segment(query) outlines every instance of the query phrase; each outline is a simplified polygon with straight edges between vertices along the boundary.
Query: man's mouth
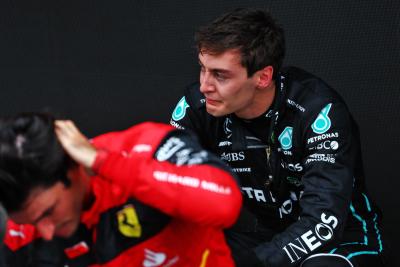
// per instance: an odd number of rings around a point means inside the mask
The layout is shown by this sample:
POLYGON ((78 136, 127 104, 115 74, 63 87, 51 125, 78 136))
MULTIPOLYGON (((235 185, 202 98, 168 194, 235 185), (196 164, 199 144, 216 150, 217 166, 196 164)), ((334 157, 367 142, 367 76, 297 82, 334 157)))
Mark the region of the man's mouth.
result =
POLYGON ((212 105, 216 105, 222 101, 213 100, 215 99, 206 98, 206 103, 212 105))

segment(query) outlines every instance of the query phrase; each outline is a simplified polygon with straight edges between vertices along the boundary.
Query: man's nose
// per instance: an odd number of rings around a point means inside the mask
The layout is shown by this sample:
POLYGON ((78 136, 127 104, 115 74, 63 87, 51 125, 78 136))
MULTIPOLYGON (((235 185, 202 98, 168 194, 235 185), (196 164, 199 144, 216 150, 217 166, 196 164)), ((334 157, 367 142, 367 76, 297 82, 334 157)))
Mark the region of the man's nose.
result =
POLYGON ((215 88, 213 83, 211 74, 209 72, 205 72, 201 75, 200 84, 200 90, 204 95, 204 93, 208 93, 214 91, 215 88))
POLYGON ((43 239, 48 240, 52 240, 55 232, 55 224, 49 219, 45 218, 36 224, 37 231, 38 230, 41 235, 43 239))

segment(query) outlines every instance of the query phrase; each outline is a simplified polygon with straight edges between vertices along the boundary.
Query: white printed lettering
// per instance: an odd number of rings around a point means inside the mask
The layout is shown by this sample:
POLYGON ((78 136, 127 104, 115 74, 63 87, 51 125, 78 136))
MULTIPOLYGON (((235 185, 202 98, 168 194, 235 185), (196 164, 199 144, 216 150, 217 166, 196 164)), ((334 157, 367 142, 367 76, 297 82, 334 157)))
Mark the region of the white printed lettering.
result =
POLYGON ((303 240, 310 250, 311 251, 312 251, 318 247, 322 245, 320 241, 318 241, 316 237, 312 235, 314 233, 310 230, 308 231, 302 235, 301 236, 302 240, 303 240), (315 242, 316 241, 318 242, 315 242))

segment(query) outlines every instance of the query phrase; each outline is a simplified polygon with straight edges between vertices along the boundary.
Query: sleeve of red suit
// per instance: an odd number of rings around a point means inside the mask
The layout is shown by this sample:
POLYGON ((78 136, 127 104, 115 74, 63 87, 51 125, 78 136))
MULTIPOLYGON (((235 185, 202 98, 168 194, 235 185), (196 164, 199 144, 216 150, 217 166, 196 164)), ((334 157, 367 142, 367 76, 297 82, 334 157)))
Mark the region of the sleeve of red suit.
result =
POLYGON ((215 156, 201 148, 196 138, 189 132, 174 129, 168 125, 153 123, 144 123, 121 132, 115 132, 103 135, 94 139, 93 144, 99 149, 93 168, 99 175, 129 189, 133 197, 164 212, 168 215, 201 224, 219 227, 229 227, 234 223, 239 214, 242 201, 240 190, 234 177, 225 164, 215 156))

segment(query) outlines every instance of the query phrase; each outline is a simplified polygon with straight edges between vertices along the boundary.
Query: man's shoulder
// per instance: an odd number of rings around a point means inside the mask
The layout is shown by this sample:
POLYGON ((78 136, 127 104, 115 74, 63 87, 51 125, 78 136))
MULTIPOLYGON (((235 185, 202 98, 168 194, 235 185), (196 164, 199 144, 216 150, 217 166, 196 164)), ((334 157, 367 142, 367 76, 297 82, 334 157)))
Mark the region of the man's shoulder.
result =
POLYGON ((133 126, 125 130, 106 133, 96 137, 90 141, 98 148, 102 149, 114 151, 121 151, 131 147, 136 147, 136 145, 148 143, 150 144, 159 143, 169 132, 174 130, 174 128, 167 124, 155 122, 144 122, 133 126))
POLYGON ((294 67, 287 67, 281 70, 281 78, 286 87, 285 100, 287 106, 294 108, 304 114, 311 112, 320 111, 323 107, 329 103, 344 103, 343 99, 338 93, 338 92, 328 85, 325 81, 313 74, 301 69, 294 67))

